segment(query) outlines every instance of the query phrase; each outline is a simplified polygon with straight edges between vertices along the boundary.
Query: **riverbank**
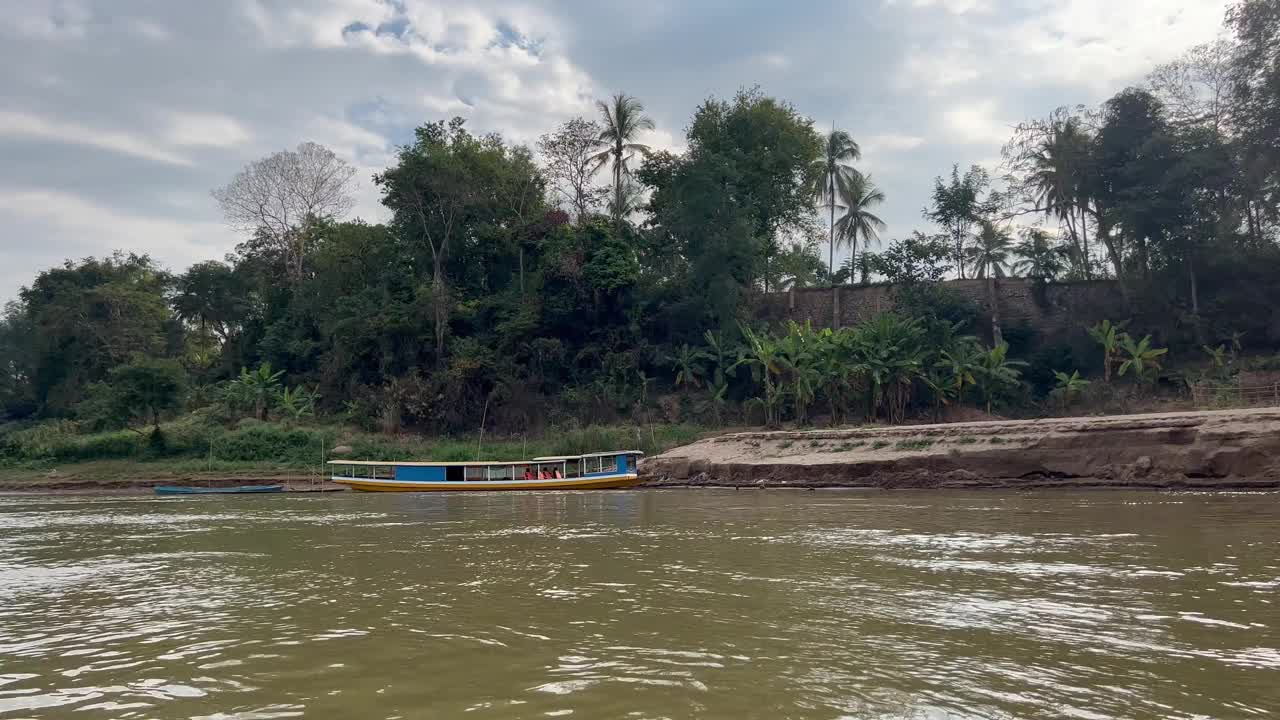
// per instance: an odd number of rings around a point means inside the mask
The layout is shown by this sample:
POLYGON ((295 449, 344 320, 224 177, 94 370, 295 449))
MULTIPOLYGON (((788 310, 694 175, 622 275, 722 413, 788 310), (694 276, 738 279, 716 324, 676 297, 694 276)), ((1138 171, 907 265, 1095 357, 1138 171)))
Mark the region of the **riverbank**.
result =
POLYGON ((309 472, 295 468, 245 463, 239 468, 224 467, 213 470, 194 470, 184 467, 182 463, 168 465, 158 462, 140 462, 121 460, 106 460, 76 463, 43 470, 19 467, 0 468, 0 493, 97 494, 150 494, 156 485, 169 485, 207 487, 227 487, 255 484, 283 484, 289 492, 313 492, 319 490, 344 490, 343 486, 327 482, 313 469, 309 472))
POLYGON ((144 434, 123 431, 80 435, 65 423, 37 426, 0 437, 0 492, 150 493, 154 485, 225 486, 276 483, 308 491, 319 485, 335 490, 343 487, 320 481, 326 476, 323 459, 448 461, 470 461, 479 457, 507 460, 623 448, 655 453, 693 442, 707 430, 693 425, 599 426, 565 429, 529 437, 447 438, 406 434, 391 436, 363 432, 338 425, 284 425, 245 420, 232 429, 190 417, 162 426, 167 445, 160 454, 150 447, 144 434))
POLYGON ((740 432, 702 440, 647 459, 639 469, 649 487, 934 488, 1043 488, 1280 489, 1280 408, 1202 411, 1136 415, 806 431, 740 432))

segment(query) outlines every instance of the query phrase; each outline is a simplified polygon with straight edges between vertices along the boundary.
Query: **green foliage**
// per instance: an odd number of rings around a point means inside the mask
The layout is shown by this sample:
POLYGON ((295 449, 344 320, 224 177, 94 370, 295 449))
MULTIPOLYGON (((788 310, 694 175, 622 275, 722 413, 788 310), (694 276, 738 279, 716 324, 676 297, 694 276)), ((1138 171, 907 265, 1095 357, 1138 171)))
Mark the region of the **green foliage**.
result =
POLYGON ((144 358, 129 364, 116 367, 109 372, 107 381, 116 415, 149 422, 157 431, 162 414, 178 410, 184 402, 187 386, 187 372, 177 360, 151 359, 144 358))
POLYGON ((1068 375, 1064 372, 1058 371, 1054 372, 1056 383, 1054 388, 1051 392, 1051 396, 1058 400, 1064 410, 1089 386, 1090 381, 1081 378, 1078 370, 1068 375))
POLYGON ((1125 322, 1115 324, 1105 319, 1088 329, 1089 335, 1103 348, 1104 380, 1109 383, 1113 368, 1118 361, 1118 354, 1125 341, 1129 336, 1122 329, 1129 323, 1125 322))
POLYGON ((265 421, 269 411, 280 399, 282 388, 281 380, 285 371, 273 371, 271 363, 264 363, 252 372, 247 368, 242 368, 238 377, 226 384, 224 391, 224 401, 233 409, 245 412, 251 412, 254 418, 265 421))
POLYGON ((980 354, 976 372, 976 381, 975 388, 985 405, 988 413, 992 410, 993 403, 997 398, 1013 393, 1021 384, 1021 368, 1026 367, 1026 362, 1008 358, 1008 344, 1003 343, 980 354))
POLYGON ((279 395, 279 409, 284 416, 296 421, 315 415, 316 395, 303 386, 292 388, 285 388, 279 395))
POLYGON ((1167 348, 1153 348, 1150 334, 1136 342, 1127 334, 1123 336, 1121 345, 1126 357, 1120 366, 1119 373, 1121 378, 1131 371, 1140 382, 1151 383, 1157 379, 1161 368, 1160 358, 1168 352, 1167 348))

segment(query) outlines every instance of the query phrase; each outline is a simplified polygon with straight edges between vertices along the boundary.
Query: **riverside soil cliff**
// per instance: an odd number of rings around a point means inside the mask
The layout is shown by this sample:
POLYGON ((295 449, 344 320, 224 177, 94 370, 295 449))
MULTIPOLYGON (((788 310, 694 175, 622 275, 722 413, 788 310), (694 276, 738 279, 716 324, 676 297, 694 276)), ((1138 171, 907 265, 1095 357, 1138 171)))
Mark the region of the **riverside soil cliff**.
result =
POLYGON ((1246 489, 1280 489, 1280 408, 1116 416, 784 432, 743 432, 705 439, 647 459, 639 469, 649 486, 676 486, 908 488, 1020 488, 1075 487, 1246 489))

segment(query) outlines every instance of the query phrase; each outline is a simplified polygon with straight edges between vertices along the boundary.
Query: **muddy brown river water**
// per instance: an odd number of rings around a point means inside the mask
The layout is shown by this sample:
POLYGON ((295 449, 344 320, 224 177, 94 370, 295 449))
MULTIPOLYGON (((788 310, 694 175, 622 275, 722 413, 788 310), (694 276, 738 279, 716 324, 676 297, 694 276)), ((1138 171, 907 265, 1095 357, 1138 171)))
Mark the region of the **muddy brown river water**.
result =
POLYGON ((706 490, 517 494, 191 497, 0 497, 0 718, 660 718, 1248 718, 1280 715, 1280 496, 1267 494, 816 492, 706 490))

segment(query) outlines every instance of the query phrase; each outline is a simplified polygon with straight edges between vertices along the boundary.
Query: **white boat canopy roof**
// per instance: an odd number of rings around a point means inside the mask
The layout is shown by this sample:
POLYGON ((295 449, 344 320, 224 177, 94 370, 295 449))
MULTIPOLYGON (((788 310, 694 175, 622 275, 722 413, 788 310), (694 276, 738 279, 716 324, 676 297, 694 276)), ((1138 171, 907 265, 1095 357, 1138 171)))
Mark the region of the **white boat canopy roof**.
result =
POLYGON ((481 466, 512 466, 542 463, 557 463, 581 459, 601 457, 614 457, 620 455, 644 455, 643 451, 625 450, 575 455, 536 457, 530 460, 486 460, 443 462, 427 462, 384 460, 380 461, 345 460, 331 460, 326 463, 330 465, 369 466, 441 467, 458 466, 470 467, 481 466))

